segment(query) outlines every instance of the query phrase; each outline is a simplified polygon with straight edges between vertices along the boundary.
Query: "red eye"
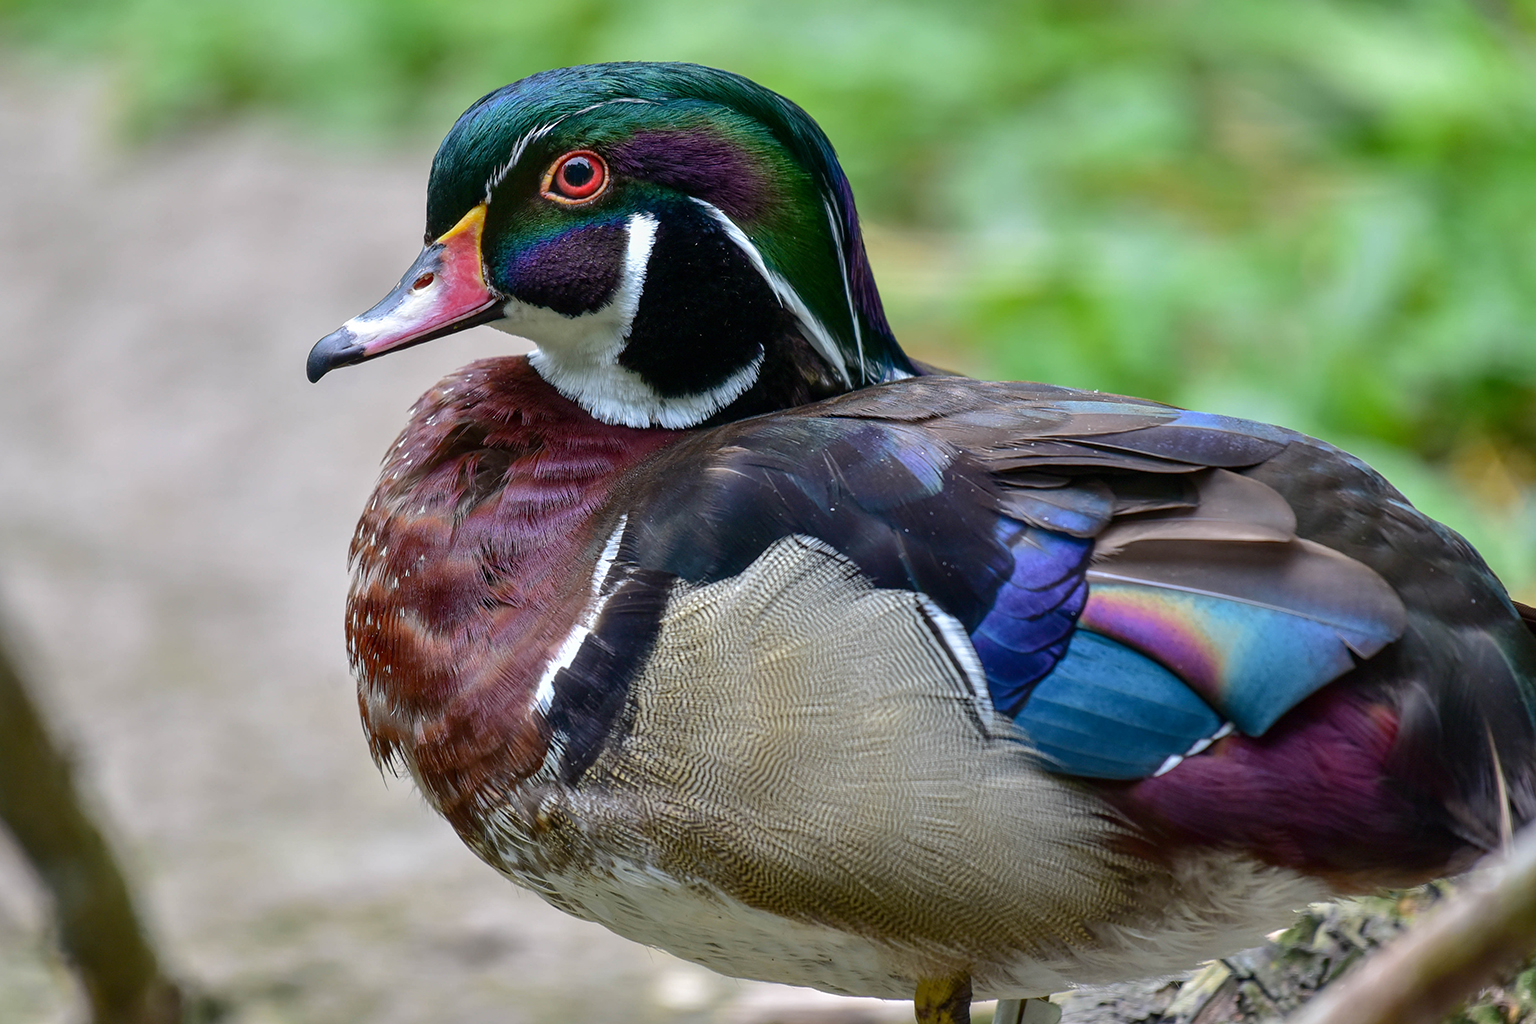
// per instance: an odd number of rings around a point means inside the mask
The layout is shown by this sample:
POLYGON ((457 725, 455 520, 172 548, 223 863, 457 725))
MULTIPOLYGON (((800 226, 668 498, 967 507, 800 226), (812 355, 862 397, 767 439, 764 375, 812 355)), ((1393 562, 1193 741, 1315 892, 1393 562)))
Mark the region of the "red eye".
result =
POLYGON ((542 189, 543 195, 547 198, 567 204, 584 202, 593 199, 605 189, 608 181, 608 172, 604 160, 592 151, 575 151, 557 159, 546 174, 542 189))

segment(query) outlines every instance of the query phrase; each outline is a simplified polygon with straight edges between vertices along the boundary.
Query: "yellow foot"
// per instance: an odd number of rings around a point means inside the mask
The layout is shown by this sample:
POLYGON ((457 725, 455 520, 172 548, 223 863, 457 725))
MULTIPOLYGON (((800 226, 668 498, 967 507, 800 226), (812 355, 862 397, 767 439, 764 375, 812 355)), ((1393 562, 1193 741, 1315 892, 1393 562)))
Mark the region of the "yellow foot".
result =
POLYGON ((926 979, 919 982, 914 999, 915 1016, 918 1024, 970 1024, 971 980, 968 975, 963 974, 939 979, 926 979))

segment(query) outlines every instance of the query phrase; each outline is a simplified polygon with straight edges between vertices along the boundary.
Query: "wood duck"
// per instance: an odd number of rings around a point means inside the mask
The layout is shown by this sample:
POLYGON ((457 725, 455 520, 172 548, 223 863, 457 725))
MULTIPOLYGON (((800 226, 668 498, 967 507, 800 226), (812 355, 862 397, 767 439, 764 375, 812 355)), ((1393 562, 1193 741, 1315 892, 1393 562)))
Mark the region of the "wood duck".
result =
POLYGON ((346 634, 373 756, 406 773, 481 859, 559 908, 723 973, 865 996, 915 998, 920 1021, 965 1020, 969 997, 1037 997, 1074 985, 1164 974, 1255 943, 1308 901, 1455 873, 1536 814, 1536 646, 1531 621, 1462 537, 1422 515, 1367 465, 1328 444, 1281 428, 1106 394, 948 376, 909 360, 893 339, 871 274, 849 185, 825 136, 799 107, 739 76, 693 65, 616 63, 543 72, 486 95, 458 119, 432 161, 423 252, 387 298, 314 346, 309 377, 483 323, 533 340, 531 355, 475 362, 440 382, 415 405, 354 535, 346 634))

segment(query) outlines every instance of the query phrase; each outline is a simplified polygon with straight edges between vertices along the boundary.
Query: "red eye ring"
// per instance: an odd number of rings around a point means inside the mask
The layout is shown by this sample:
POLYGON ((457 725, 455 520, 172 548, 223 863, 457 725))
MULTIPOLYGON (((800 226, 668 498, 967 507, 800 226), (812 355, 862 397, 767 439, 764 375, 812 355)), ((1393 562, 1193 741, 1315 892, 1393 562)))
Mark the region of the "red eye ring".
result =
POLYGON ((609 180, 608 168, 604 160, 595 152, 583 150, 566 153, 553 162, 544 177, 541 187, 542 195, 550 200, 569 205, 589 202, 605 191, 609 180))

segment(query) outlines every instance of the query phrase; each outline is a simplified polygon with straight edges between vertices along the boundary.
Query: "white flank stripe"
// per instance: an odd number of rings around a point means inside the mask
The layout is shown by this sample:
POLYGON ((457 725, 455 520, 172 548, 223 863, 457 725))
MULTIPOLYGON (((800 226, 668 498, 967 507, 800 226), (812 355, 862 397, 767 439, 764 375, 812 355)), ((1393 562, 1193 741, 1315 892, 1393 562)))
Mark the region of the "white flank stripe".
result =
POLYGON ((591 582, 593 595, 598 595, 602 592, 610 571, 617 557, 621 544, 624 531, 627 525, 627 513, 622 513, 616 528, 611 533, 599 558, 591 582))
POLYGON ((602 594, 603 586, 615 562, 627 520, 626 512, 610 535, 598 560, 591 581, 592 592, 595 599, 583 617, 567 636, 541 676, 535 692, 535 705, 540 714, 546 714, 551 706, 554 694, 553 680, 559 671, 570 666, 613 592, 602 594))
POLYGON ((553 679, 559 671, 570 666, 579 650, 591 631, 591 622, 596 616, 592 615, 572 629, 556 654, 550 661, 541 677, 535 692, 535 704, 540 714, 547 714, 552 704, 554 694, 553 679))
POLYGON ((942 610, 926 595, 918 592, 917 596, 924 614, 938 629, 940 635, 951 655, 964 674, 979 716, 989 730, 993 722, 994 711, 986 681, 985 671, 971 641, 962 624, 956 619, 942 610))

